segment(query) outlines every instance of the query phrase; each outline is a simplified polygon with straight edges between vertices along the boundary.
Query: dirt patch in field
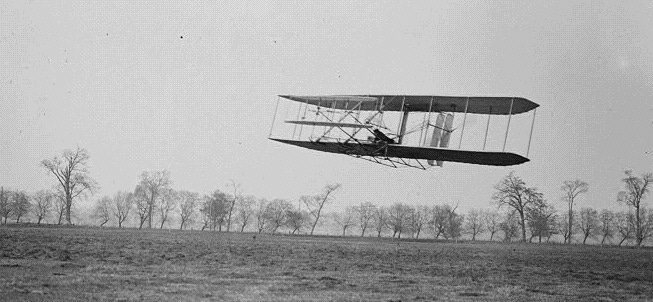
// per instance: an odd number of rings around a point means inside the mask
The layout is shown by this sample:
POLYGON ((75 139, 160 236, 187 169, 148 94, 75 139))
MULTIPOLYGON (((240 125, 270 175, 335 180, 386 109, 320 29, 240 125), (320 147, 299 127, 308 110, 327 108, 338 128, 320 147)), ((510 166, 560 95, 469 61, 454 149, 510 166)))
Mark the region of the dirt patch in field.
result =
POLYGON ((351 238, 258 235, 212 232, 108 229, 77 227, 20 227, 2 226, 0 230, 0 296, 15 300, 117 300, 186 301, 207 300, 283 300, 287 301, 326 300, 375 300, 394 301, 443 299, 452 300, 505 301, 538 300, 594 300, 617 301, 632 299, 653 300, 653 251, 649 249, 636 249, 590 246, 564 246, 560 245, 414 241, 400 241, 381 238, 351 238))

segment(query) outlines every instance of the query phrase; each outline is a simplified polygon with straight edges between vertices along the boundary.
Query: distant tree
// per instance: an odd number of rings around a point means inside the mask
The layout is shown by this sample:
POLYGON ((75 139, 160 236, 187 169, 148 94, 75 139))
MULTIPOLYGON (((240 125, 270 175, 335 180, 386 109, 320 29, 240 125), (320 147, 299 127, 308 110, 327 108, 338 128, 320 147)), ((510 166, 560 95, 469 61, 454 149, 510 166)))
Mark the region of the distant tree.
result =
POLYGON ((150 215, 150 198, 148 193, 147 188, 141 185, 137 185, 133 193, 136 209, 139 216, 139 229, 142 229, 144 225, 148 220, 150 215))
POLYGON ((240 224, 240 232, 244 232, 244 230, 249 223, 254 213, 254 208, 256 204, 257 200, 255 196, 249 195, 238 199, 236 206, 237 217, 240 224))
POLYGON ((267 207, 269 202, 268 201, 264 199, 260 199, 257 204, 254 214, 256 218, 257 226, 258 233, 262 233, 268 226, 268 216, 266 212, 267 207))
POLYGON ((572 238, 571 236, 574 230, 577 229, 577 225, 569 226, 568 223, 577 219, 577 215, 576 211, 574 211, 570 214, 575 217, 570 220, 568 216, 569 214, 570 213, 563 213, 561 217, 557 221, 557 228, 559 233, 563 235, 563 242, 567 243, 571 243, 572 238))
POLYGON ((481 233, 484 227, 483 212, 477 209, 471 209, 467 214, 465 218, 465 228, 466 232, 472 235, 471 241, 476 241, 476 236, 481 233))
POLYGON ((12 194, 12 192, 4 189, 4 187, 0 187, 0 218, 4 218, 4 224, 6 224, 7 220, 11 213, 12 205, 11 207, 10 197, 12 194))
POLYGON ((374 215, 376 210, 377 209, 375 205, 369 202, 365 202, 353 208, 356 215, 357 221, 358 219, 358 224, 361 230, 361 237, 364 237, 365 233, 367 229, 373 222, 374 215))
POLYGON ((597 234, 599 222, 599 218, 597 210, 590 208, 582 208, 580 212, 579 217, 578 226, 581 231, 583 235, 583 239, 582 243, 586 245, 586 240, 591 237, 593 237, 597 234))
POLYGON ((355 210, 351 207, 347 207, 344 211, 338 212, 332 214, 333 219, 336 224, 342 228, 342 237, 346 236, 346 230, 350 227, 355 225, 356 223, 355 210))
POLYGON ((288 217, 287 216, 288 211, 292 209, 292 204, 284 199, 273 199, 267 206, 265 212, 271 233, 275 234, 279 227, 286 225, 288 217))
POLYGON ((57 225, 61 225, 64 220, 67 208, 65 193, 62 192, 64 191, 59 191, 55 194, 54 205, 55 213, 57 216, 57 225))
POLYGON ((128 218, 130 212, 133 206, 134 200, 134 194, 129 192, 122 191, 118 191, 113 197, 112 202, 113 200, 112 213, 114 217, 116 217, 119 228, 122 228, 123 224, 128 218))
POLYGON ((517 237, 519 229, 519 220, 518 215, 515 211, 511 211, 504 216, 504 219, 499 225, 504 234, 504 241, 511 242, 513 238, 517 237))
POLYGON ((99 199, 96 202, 92 216, 99 221, 101 227, 105 225, 110 219, 111 215, 111 207, 112 203, 111 198, 107 196, 104 196, 99 199))
POLYGON ((409 218, 413 209, 409 206, 400 203, 396 203, 388 208, 387 214, 388 214, 386 223, 393 232, 393 238, 398 235, 398 238, 401 238, 401 233, 407 226, 409 218))
POLYGON ((383 231, 387 226, 387 211, 385 207, 378 207, 374 210, 374 214, 372 222, 373 222, 374 229, 377 235, 377 237, 381 237, 381 235, 383 231))
POLYGON ((565 237, 565 243, 569 244, 573 235, 574 223, 573 224, 574 214, 573 207, 576 201, 576 197, 580 194, 588 192, 589 185, 585 182, 577 179, 572 181, 564 181, 561 189, 565 194, 563 200, 567 203, 568 207, 568 213, 566 217, 568 218, 568 224, 567 222, 568 230, 564 233, 568 234, 565 237))
POLYGON ((496 233, 500 228, 501 217, 500 216, 496 211, 485 211, 483 214, 483 220, 486 227, 486 228, 490 234, 490 239, 488 240, 492 241, 494 236, 496 233))
POLYGON ((179 204, 180 224, 179 230, 185 229, 183 228, 192 223, 196 210, 198 204, 200 200, 200 197, 198 193, 188 191, 184 190, 180 190, 177 195, 177 199, 179 204))
POLYGON ((530 242, 535 237, 539 237, 538 242, 542 243, 542 237, 549 238, 554 231, 556 226, 556 222, 555 209, 543 199, 536 199, 527 210, 527 216, 528 224, 531 234, 530 242))
POLYGON ((200 211, 206 218, 205 220, 205 224, 203 228, 208 228, 211 230, 216 230, 216 229, 220 232, 222 231, 222 227, 226 219, 231 202, 230 198, 226 193, 216 190, 211 195, 206 197, 200 211))
POLYGON ((412 232, 414 238, 418 239, 421 232, 425 225, 427 225, 430 218, 430 209, 426 206, 422 205, 418 205, 410 212, 409 221, 409 227, 412 232))
POLYGON ((292 234, 299 234, 303 226, 307 223, 308 219, 308 213, 305 212, 293 207, 289 208, 286 213, 287 224, 292 230, 292 234))
POLYGON ((158 206, 155 207, 158 211, 160 224, 160 229, 163 229, 165 223, 168 219, 170 212, 174 211, 175 207, 178 202, 178 192, 174 190, 169 188, 164 188, 166 189, 161 190, 158 200, 158 206))
POLYGON ((171 184, 170 176, 170 172, 166 170, 160 171, 143 171, 140 176, 140 181, 138 185, 139 189, 138 189, 140 197, 147 205, 147 214, 145 215, 148 223, 148 228, 152 228, 152 223, 154 211, 158 200, 169 188, 171 184))
POLYGON ((236 204, 238 200, 242 198, 241 193, 241 188, 240 190, 241 185, 240 183, 236 183, 233 179, 231 179, 228 185, 232 188, 233 188, 233 195, 230 201, 227 218, 227 232, 230 232, 230 229, 232 221, 232 214, 236 204))
POLYGON ((522 241, 526 241, 526 215, 528 207, 533 203, 543 199, 543 195, 534 188, 526 187, 525 182, 512 171, 495 186, 496 191, 491 199, 500 207, 506 205, 510 207, 518 215, 519 223, 522 233, 522 241))
POLYGON ((431 219, 429 220, 429 224, 433 232, 435 239, 438 239, 440 235, 446 236, 446 229, 448 221, 448 210, 445 209, 445 206, 439 205, 434 205, 431 210, 431 219))
POLYGON ((615 219, 615 223, 617 230, 620 235, 621 239, 618 245, 621 246, 625 241, 634 237, 635 229, 635 220, 633 212, 621 212, 616 214, 615 219))
POLYGON ((645 218, 640 211, 641 207, 641 202, 646 196, 650 190, 649 186, 653 183, 653 173, 648 173, 644 174, 640 177, 634 176, 631 170, 626 170, 625 173, 626 177, 622 179, 625 186, 625 190, 619 191, 617 199, 618 201, 627 205, 634 209, 635 229, 635 234, 636 246, 641 246, 642 241, 647 237, 645 230, 643 227, 643 218, 645 218))
POLYGON ((25 215, 29 213, 31 207, 30 198, 26 192, 22 191, 13 192, 12 208, 11 213, 16 220, 16 223, 19 223, 21 218, 25 216, 25 215))
POLYGON ((455 207, 448 207, 449 211, 448 213, 447 232, 447 237, 456 240, 461 236, 463 223, 464 223, 464 216, 455 212, 458 206, 457 204, 455 207))
POLYGON ((599 217, 599 223, 600 233, 602 236, 601 245, 604 245, 606 239, 614 237, 615 229, 615 214, 611 211, 605 209, 600 212, 599 217))
POLYGON ((32 207, 32 211, 34 215, 37 219, 37 224, 39 224, 47 217, 51 210, 53 204, 54 196, 50 191, 44 190, 38 190, 33 197, 34 202, 32 207))
POLYGON ((77 147, 75 151, 69 150, 63 150, 61 157, 56 156, 51 159, 46 159, 41 162, 41 166, 51 172, 57 178, 59 189, 63 194, 65 202, 65 220, 67 224, 71 224, 71 208, 74 200, 81 195, 91 192, 97 188, 97 183, 89 175, 89 162, 90 156, 87 150, 77 147))
POLYGON ((313 235, 315 228, 319 221, 323 207, 330 201, 330 197, 332 197, 333 193, 342 186, 338 183, 326 185, 321 194, 310 196, 303 196, 299 198, 307 207, 310 214, 313 218, 313 222, 310 234, 313 235))

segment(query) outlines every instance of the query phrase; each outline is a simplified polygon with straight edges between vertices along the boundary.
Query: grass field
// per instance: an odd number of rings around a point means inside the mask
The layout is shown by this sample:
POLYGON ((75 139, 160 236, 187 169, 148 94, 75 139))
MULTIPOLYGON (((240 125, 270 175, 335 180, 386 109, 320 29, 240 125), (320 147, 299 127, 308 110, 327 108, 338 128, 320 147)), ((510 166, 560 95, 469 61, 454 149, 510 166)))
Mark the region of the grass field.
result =
POLYGON ((381 238, 282 236, 211 232, 119 229, 105 229, 85 227, 47 227, 8 225, 0 227, 0 301, 38 301, 47 300, 70 301, 110 300, 181 301, 224 300, 304 301, 361 300, 387 301, 439 300, 518 301, 528 300, 553 301, 594 301, 653 300, 653 249, 639 249, 592 246, 571 246, 540 244, 510 244, 483 242, 464 242, 402 241, 381 238))

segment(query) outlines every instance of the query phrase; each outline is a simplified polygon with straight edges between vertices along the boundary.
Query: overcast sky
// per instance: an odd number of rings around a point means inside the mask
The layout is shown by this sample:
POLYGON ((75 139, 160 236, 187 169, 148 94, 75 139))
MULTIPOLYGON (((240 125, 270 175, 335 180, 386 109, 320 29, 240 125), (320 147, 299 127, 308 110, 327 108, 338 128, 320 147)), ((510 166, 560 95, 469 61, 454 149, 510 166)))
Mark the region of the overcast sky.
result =
MULTIPOLYGON (((439 1, 354 1, 348 2, 304 1, 270 2, 218 1, 182 1, 164 6, 162 1, 0 1, 0 185, 13 189, 35 190, 53 185, 55 179, 39 166, 39 161, 80 145, 91 154, 91 174, 102 188, 93 198, 123 190, 133 190, 142 171, 169 169, 175 188, 207 193, 217 189, 226 190, 230 178, 241 183, 245 194, 296 201, 299 195, 317 193, 326 183, 339 182, 344 186, 336 196, 338 207, 368 201, 384 206, 396 202, 423 204, 460 203, 460 209, 489 208, 494 185, 512 169, 530 185, 537 187, 561 210, 561 181, 579 178, 590 183, 590 192, 582 197, 578 205, 620 209, 615 201, 624 169, 633 169, 636 173, 653 172, 653 4, 649 1, 489 1, 485 2, 439 1), (348 157, 284 145, 267 139, 278 94, 417 94, 475 96, 521 96, 539 104, 528 164, 504 168, 452 163, 431 170, 393 169, 348 157)), ((470 125, 484 125, 485 117, 469 117, 470 125)), ((516 127, 515 132, 530 126, 530 115, 516 127)), ((497 147, 502 143, 502 129, 491 140, 497 147)), ((525 154, 525 141, 511 151, 525 154)))

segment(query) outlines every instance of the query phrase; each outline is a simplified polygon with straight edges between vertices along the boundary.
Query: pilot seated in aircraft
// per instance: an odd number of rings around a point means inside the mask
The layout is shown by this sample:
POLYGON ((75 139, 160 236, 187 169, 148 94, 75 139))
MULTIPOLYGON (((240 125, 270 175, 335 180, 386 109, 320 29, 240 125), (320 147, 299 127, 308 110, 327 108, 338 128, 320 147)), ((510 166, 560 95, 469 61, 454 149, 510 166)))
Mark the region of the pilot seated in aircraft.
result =
POLYGON ((388 144, 396 144, 396 142, 392 139, 387 136, 379 130, 378 129, 374 129, 373 132, 375 136, 376 137, 370 137, 374 143, 384 142, 388 144))

